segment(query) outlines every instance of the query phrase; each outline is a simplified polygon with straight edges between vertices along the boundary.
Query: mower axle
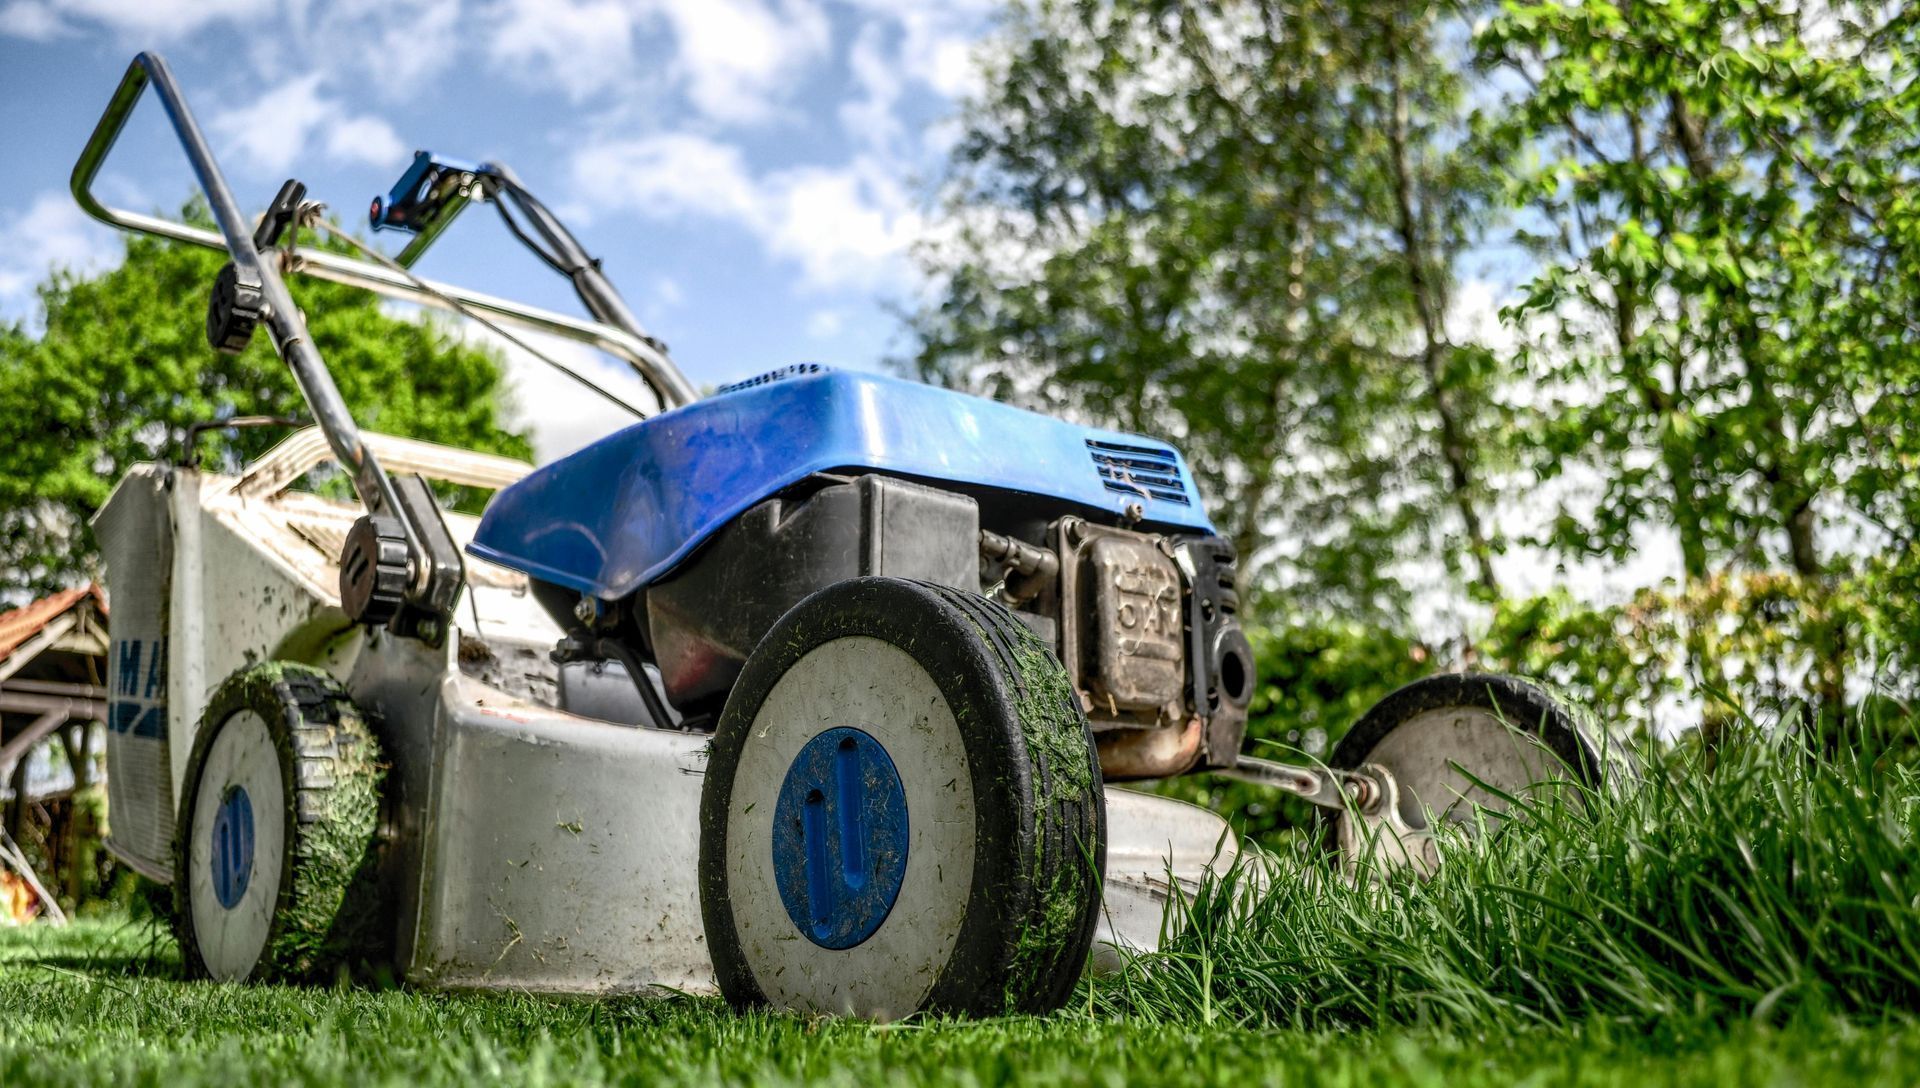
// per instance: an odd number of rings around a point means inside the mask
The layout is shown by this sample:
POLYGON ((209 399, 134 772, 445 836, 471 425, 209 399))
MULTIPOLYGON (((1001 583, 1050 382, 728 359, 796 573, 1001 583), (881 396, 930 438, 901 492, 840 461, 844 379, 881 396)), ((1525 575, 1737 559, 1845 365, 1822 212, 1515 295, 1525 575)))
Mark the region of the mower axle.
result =
POLYGON ((1370 811, 1382 794, 1380 783, 1365 773, 1299 766, 1249 756, 1242 754, 1233 767, 1221 769, 1216 773, 1241 781, 1277 788, 1300 797, 1314 805, 1339 810, 1355 809, 1370 811))

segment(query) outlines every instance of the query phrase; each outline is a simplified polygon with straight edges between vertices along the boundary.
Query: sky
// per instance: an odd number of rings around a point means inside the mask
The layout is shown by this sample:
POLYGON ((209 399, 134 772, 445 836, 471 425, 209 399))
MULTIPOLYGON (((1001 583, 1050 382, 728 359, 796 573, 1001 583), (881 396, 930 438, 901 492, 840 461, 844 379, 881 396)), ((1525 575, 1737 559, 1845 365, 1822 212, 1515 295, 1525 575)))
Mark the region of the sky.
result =
MULTIPOLYGON (((118 260, 120 240, 80 212, 66 188, 73 163, 134 53, 151 48, 166 56, 245 210, 257 213, 287 177, 299 177, 350 226, 364 229, 367 200, 392 186, 419 147, 458 159, 502 161, 566 221, 697 385, 720 384, 800 361, 878 369, 906 348, 899 312, 921 289, 908 249, 931 228, 931 181, 958 131, 952 117, 975 79, 972 54, 997 4, 984 0, 0 0, 0 320, 35 321, 34 287, 53 265, 95 271, 118 260)), ((490 212, 469 211, 415 268, 421 275, 578 314, 570 286, 518 246, 490 212)), ((149 92, 95 186, 112 204, 142 211, 176 210, 196 189, 177 144, 149 92)), ((545 461, 631 420, 509 347, 517 411, 545 461)), ((625 367, 580 348, 541 340, 540 346, 622 388, 625 367)), ((372 237, 391 254, 406 240, 390 231, 372 237)))

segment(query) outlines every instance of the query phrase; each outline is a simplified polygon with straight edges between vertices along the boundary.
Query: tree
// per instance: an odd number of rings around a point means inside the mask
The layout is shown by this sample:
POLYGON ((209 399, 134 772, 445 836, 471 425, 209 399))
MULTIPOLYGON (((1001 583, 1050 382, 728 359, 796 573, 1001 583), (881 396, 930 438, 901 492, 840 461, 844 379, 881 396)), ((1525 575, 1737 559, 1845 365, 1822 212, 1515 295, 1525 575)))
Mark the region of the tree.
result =
POLYGON ((1410 594, 1403 574, 1410 565, 1460 567, 1486 597, 1499 592, 1491 558, 1500 544, 1488 520, 1491 357, 1480 347, 1452 343, 1445 328, 1454 263, 1473 237, 1488 173, 1464 151, 1462 83, 1440 45, 1448 13, 1379 0, 1252 0, 1204 7, 1151 0, 1077 4, 1040 0, 1014 7, 954 158, 948 189, 952 239, 922 252, 942 296, 916 316, 919 370, 928 377, 1175 440, 1187 454, 1257 587, 1286 590, 1292 605, 1370 622, 1403 622, 1410 594))
MULTIPOLYGON (((285 433, 275 428, 205 434, 192 452, 183 449, 188 427, 237 415, 307 416, 306 407, 286 367, 276 357, 263 330, 238 357, 217 353, 205 343, 205 302, 223 255, 133 236, 120 267, 92 278, 57 271, 39 290, 46 328, 37 339, 16 328, 0 330, 0 588, 34 594, 98 576, 99 562, 88 522, 126 469, 142 461, 174 461, 188 455, 201 466, 230 471, 258 455, 285 433)), ((531 456, 529 439, 503 423, 504 391, 498 355, 460 341, 435 320, 410 320, 383 312, 377 297, 358 289, 297 278, 290 285, 313 338, 357 420, 372 430, 520 457, 531 456)), ((187 216, 205 221, 205 211, 189 206, 187 216)))
MULTIPOLYGON (((1841 722, 1861 619, 1842 583, 1861 570, 1861 557, 1889 544, 1912 555, 1913 419, 1916 280, 1912 148, 1920 144, 1913 15, 1873 8, 1821 10, 1757 0, 1687 0, 1623 4, 1583 2, 1509 5, 1480 37, 1481 56, 1523 87, 1493 130, 1497 142, 1547 149, 1541 164, 1513 180, 1539 223, 1543 266, 1517 313, 1543 321, 1550 332, 1523 361, 1545 398, 1536 435, 1543 474, 1577 462, 1597 470, 1602 484, 1590 511, 1567 510, 1552 542, 1568 550, 1625 557, 1670 525, 1682 551, 1685 600, 1786 602, 1805 661, 1806 687, 1830 727, 1841 722), (1729 583, 1783 569, 1794 583, 1757 590, 1729 583), (1889 538, 1860 534, 1862 514, 1889 538)), ((1715 607, 1690 622, 1687 643, 1699 681, 1726 688, 1725 663, 1710 650, 1726 617, 1715 607)), ((1778 622, 1783 616, 1740 616, 1734 622, 1778 622)), ((1709 713, 1709 733, 1726 719, 1709 713)))

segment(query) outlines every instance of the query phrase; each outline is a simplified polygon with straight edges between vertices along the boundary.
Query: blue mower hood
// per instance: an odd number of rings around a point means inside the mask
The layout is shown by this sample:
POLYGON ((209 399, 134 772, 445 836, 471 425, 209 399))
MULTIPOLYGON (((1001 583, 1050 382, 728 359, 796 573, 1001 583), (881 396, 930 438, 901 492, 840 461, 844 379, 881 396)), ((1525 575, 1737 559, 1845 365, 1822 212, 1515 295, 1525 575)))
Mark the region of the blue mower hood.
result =
POLYGON ((875 374, 833 371, 810 363, 743 382, 708 398, 627 427, 502 489, 487 509, 468 551, 476 557, 604 599, 618 599, 658 579, 741 512, 816 471, 870 470, 973 489, 993 489, 1058 499, 1072 511, 1110 519, 1132 502, 1142 505, 1144 525, 1211 533, 1212 527, 1180 453, 1153 439, 1072 424, 982 398, 875 374))

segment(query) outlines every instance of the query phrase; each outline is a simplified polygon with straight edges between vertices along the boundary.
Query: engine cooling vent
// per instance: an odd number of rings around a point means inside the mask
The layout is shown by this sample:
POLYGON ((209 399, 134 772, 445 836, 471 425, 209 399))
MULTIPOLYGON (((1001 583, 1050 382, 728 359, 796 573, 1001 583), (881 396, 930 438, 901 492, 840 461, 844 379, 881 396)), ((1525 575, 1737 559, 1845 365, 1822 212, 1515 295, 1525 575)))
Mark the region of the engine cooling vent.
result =
POLYGON ((814 375, 826 372, 829 368, 821 363, 802 363, 782 367, 750 378, 720 386, 715 390, 715 395, 721 395, 756 387, 787 379, 814 375))
POLYGON ((1088 439, 1086 445, 1104 486, 1110 491, 1137 496, 1144 494, 1153 498, 1182 505, 1191 505, 1191 499, 1181 474, 1177 457, 1172 450, 1160 447, 1100 441, 1088 439))

